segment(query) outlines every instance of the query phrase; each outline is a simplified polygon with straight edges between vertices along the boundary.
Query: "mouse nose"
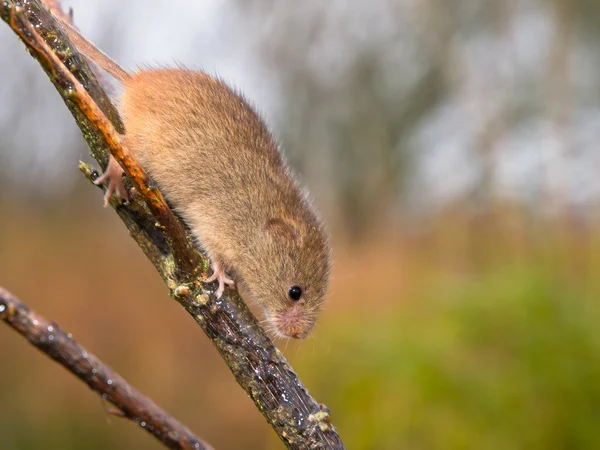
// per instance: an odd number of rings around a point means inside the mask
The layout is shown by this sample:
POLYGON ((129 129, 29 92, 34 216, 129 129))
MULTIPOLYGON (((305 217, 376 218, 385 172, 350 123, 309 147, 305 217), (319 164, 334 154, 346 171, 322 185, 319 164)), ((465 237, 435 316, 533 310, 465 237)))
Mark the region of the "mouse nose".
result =
POLYGON ((293 305, 295 306, 280 312, 272 317, 273 322, 278 332, 286 337, 297 339, 302 339, 306 338, 315 322, 313 316, 307 315, 299 305, 293 305))

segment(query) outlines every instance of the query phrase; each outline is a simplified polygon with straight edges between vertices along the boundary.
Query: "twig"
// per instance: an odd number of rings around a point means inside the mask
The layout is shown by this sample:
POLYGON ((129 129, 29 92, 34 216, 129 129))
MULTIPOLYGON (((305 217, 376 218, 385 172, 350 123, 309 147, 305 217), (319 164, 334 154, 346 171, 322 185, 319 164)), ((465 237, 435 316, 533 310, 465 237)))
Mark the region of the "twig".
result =
MULTIPOLYGON (((188 235, 185 240, 175 239, 172 234, 176 228, 164 224, 181 224, 170 210, 162 207, 157 211, 151 206, 153 199, 164 201, 155 189, 145 189, 141 183, 129 206, 113 205, 134 239, 152 262, 170 290, 171 296, 177 300, 201 327, 218 350, 240 385, 248 394, 277 434, 290 449, 344 449, 343 445, 331 422, 328 409, 313 399, 285 359, 260 326, 237 292, 229 290, 218 300, 202 285, 208 266, 206 258, 199 257, 201 267, 189 268, 194 252, 190 253, 192 238, 188 235)), ((19 35, 33 55, 40 63, 72 112, 88 143, 94 158, 104 165, 109 151, 119 159, 128 175, 134 174, 134 183, 146 182, 144 173, 135 160, 129 159, 118 138, 105 119, 98 117, 102 113, 120 130, 118 115, 95 80, 89 69, 40 0, 4 2, 0 3, 0 15, 19 35), (89 96, 83 95, 76 82, 80 82, 89 96), (15 4, 23 7, 22 12, 15 12, 15 4), (95 100, 99 108, 89 105, 95 100), (34 29, 27 26, 27 22, 33 24, 34 29)), ((88 165, 83 163, 79 166, 88 179, 93 180, 96 175, 88 165)))
POLYGON ((198 438, 187 428, 145 396, 130 385, 124 379, 77 343, 70 334, 65 333, 57 323, 50 322, 38 314, 28 309, 26 305, 0 286, 0 319, 6 323, 22 335, 33 345, 60 364, 89 386, 94 391, 117 408, 120 415, 133 421, 171 449, 200 450, 209 450, 213 448, 198 438))

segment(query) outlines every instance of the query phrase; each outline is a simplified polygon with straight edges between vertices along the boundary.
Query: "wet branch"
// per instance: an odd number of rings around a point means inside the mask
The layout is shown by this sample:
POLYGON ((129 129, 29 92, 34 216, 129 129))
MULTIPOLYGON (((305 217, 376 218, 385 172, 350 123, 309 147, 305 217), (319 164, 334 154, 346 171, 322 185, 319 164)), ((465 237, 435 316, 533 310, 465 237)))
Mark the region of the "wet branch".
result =
POLYGON ((0 319, 26 338, 29 342, 75 375, 103 398, 118 408, 118 414, 133 421, 171 449, 198 450, 211 450, 212 447, 195 436, 192 432, 152 401, 130 385, 120 376, 77 343, 70 334, 65 333, 58 324, 49 321, 33 311, 6 290, 0 287, 0 319))
MULTIPOLYGON (((94 76, 88 65, 76 50, 45 6, 63 15, 57 0, 36 0, 22 1, 11 0, 0 3, 0 15, 22 40, 33 57, 37 59, 71 111, 89 146, 92 156, 105 168, 110 153, 118 160, 128 176, 130 202, 128 206, 111 203, 134 239, 140 246, 170 290, 170 295, 181 304, 203 330, 218 350, 240 385, 248 394, 269 423, 289 449, 344 449, 343 445, 331 422, 328 409, 312 398, 291 367, 260 326, 237 292, 228 289, 219 301, 212 295, 215 285, 204 285, 208 264, 206 258, 194 250, 191 237, 183 225, 170 209, 158 189, 153 187, 143 169, 124 147, 118 134, 123 130, 118 114, 94 76)), ((80 163, 80 169, 89 180, 93 180, 99 175, 85 163, 80 163)))

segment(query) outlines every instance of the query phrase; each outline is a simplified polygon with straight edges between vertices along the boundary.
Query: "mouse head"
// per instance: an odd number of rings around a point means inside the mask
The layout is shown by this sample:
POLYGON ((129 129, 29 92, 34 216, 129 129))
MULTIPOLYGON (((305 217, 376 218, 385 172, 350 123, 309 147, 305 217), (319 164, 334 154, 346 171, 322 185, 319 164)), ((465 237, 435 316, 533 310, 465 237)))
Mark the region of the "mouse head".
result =
POLYGON ((267 320, 277 335, 302 339, 308 336, 315 323, 325 297, 329 281, 330 264, 328 239, 321 223, 313 216, 307 218, 273 217, 267 220, 248 259, 250 274, 242 276, 244 287, 255 301, 263 307, 267 320))

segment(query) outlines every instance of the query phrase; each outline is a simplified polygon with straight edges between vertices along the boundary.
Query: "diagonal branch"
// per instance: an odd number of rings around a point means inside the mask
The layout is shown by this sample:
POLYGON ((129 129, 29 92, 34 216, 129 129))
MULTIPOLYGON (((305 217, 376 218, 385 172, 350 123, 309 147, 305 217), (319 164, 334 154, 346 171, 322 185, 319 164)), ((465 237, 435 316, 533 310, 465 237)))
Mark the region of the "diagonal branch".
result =
MULTIPOLYGON (((89 145, 93 157, 104 167, 111 152, 119 161, 135 187, 129 206, 112 203, 133 238, 137 242, 169 288, 171 296, 179 302, 204 331, 215 346, 241 386, 248 394, 269 423, 288 448, 301 449, 344 449, 343 445, 331 422, 328 409, 312 398, 291 367, 260 326, 236 291, 227 291, 218 301, 203 284, 208 266, 207 260, 192 249, 192 237, 187 235, 182 239, 183 225, 171 211, 157 189, 150 186, 143 170, 123 147, 117 132, 123 130, 118 114, 95 79, 87 64, 69 41, 41 0, 8 0, 0 3, 0 15, 22 39, 31 54, 38 60, 70 110, 89 145)), ((80 169, 90 181, 98 175, 87 165, 81 162, 80 169)), ((56 8, 58 2, 47 0, 50 7, 56 8)))
POLYGON ((180 267, 186 273, 193 275, 198 264, 198 258, 186 236, 184 228, 171 211, 160 191, 149 186, 149 178, 145 171, 123 144, 121 137, 84 88, 68 70, 36 31, 34 27, 24 16, 22 7, 18 6, 15 9, 16 14, 10 14, 9 25, 23 40, 28 40, 32 50, 40 60, 45 62, 53 78, 62 89, 68 100, 74 104, 91 124, 100 134, 113 156, 121 165, 153 215, 164 229, 166 234, 172 242, 172 250, 176 267, 180 267))
POLYGON ((58 324, 49 321, 33 311, 6 290, 0 287, 0 319, 25 337, 30 343, 59 363, 108 401, 118 408, 122 415, 136 423, 168 447, 173 449, 196 450, 211 450, 212 447, 195 436, 192 432, 152 401, 130 385, 120 376, 77 343, 70 334, 65 333, 58 324))

